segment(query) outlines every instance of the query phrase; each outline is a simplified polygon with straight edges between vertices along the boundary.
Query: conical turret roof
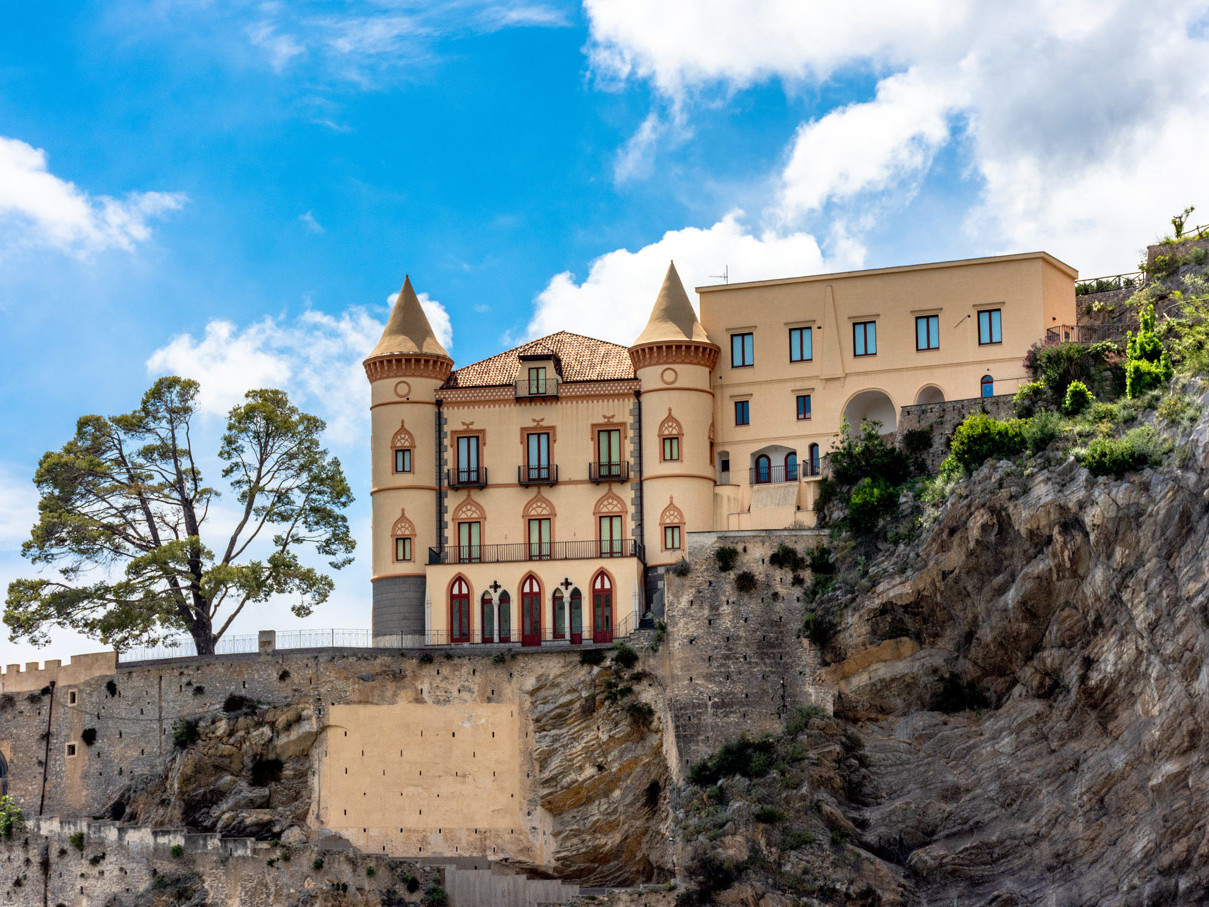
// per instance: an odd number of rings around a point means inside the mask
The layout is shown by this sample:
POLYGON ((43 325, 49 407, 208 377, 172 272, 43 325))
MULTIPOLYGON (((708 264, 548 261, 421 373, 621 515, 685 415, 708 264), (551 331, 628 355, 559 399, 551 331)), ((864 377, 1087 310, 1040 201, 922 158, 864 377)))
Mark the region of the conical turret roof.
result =
POLYGON ((406 277, 379 342, 367 358, 391 355, 423 355, 450 358, 436 337, 408 277, 406 277))
POLYGON ((658 342, 689 342, 711 343, 707 333, 699 321, 673 263, 671 262, 645 329, 634 342, 634 346, 658 342))

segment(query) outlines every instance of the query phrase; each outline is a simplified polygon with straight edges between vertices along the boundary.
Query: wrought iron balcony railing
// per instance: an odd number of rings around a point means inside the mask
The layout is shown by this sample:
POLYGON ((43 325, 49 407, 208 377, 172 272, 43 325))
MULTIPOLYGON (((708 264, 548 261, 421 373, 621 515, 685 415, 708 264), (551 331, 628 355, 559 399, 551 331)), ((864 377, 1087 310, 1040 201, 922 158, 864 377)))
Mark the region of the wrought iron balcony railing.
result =
POLYGON ((449 487, 454 488, 481 488, 488 484, 486 467, 460 468, 447 470, 446 476, 449 487))
POLYGON ((611 541, 590 540, 547 543, 519 543, 488 545, 453 545, 443 549, 429 548, 428 564, 483 563, 503 563, 539 560, 561 560, 624 557, 636 557, 645 562, 645 551, 643 546, 634 539, 620 539, 611 541))
POLYGON ((539 378, 521 378, 515 381, 515 396, 516 400, 531 399, 557 398, 559 394, 559 387, 562 381, 557 376, 547 376, 539 378))
POLYGON ((630 467, 628 462, 604 462, 594 461, 589 463, 589 478, 595 484, 614 482, 623 483, 629 480, 630 474, 630 467))
POLYGON ((555 485, 558 481, 558 465, 533 466, 523 465, 518 467, 518 483, 523 486, 548 485, 555 485))

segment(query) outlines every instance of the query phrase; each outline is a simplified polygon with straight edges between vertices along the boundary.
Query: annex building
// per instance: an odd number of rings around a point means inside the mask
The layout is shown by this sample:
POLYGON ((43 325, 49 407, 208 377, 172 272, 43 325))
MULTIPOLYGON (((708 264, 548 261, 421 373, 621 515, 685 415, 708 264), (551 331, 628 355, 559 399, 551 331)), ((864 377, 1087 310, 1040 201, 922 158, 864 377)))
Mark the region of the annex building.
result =
POLYGON ((1030 253, 698 288, 699 318, 673 266, 669 268, 644 331, 627 347, 568 332, 558 332, 458 369, 437 340, 407 279, 381 338, 364 363, 372 387, 373 636, 386 644, 507 643, 523 646, 573 645, 625 635, 661 596, 663 570, 682 559, 690 532, 811 528, 822 458, 843 424, 874 420, 893 432, 902 406, 1013 393, 1026 378, 1022 359, 1049 327, 1075 323, 1075 270, 1045 252, 1030 253))

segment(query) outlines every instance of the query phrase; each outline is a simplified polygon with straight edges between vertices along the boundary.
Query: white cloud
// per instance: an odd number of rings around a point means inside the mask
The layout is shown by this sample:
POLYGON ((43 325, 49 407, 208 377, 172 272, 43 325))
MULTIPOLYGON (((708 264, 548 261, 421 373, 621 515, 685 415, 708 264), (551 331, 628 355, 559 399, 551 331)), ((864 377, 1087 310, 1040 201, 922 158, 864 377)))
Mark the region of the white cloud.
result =
POLYGON ((753 234, 742 222, 743 213, 734 210, 708 229, 690 228, 667 232, 661 239, 634 252, 619 248, 593 260, 586 279, 579 283, 569 271, 554 276, 536 299, 536 310, 525 332, 531 338, 564 329, 620 343, 630 344, 644 328, 670 260, 674 260, 680 276, 693 299, 692 287, 722 282, 715 277, 728 267, 731 282, 819 272, 824 262, 815 238, 802 232, 783 235, 772 233, 753 234))
POLYGON ((820 119, 802 124, 797 131, 789 160, 782 173, 777 212, 787 222, 821 209, 828 200, 848 197, 864 191, 880 191, 928 168, 935 152, 949 140, 948 112, 955 100, 913 70, 881 80, 874 100, 833 110, 820 119))
POLYGON ((314 216, 312 211, 308 210, 297 219, 303 224, 307 231, 316 234, 323 234, 325 231, 323 227, 314 216))
MULTIPOLYGON (((1085 272, 1128 269, 1135 249, 1164 227, 1171 212, 1195 202, 1197 158, 1209 142, 1209 85, 1184 75, 1209 51, 1205 0, 1028 0, 1010 5, 929 0, 917 5, 878 0, 859 5, 783 0, 584 0, 591 31, 589 50, 594 71, 605 78, 647 81, 659 95, 685 105, 711 86, 733 92, 775 78, 789 86, 816 85, 858 70, 882 74, 874 97, 826 113, 796 130, 768 212, 783 229, 834 202, 827 213, 860 224, 841 204, 861 193, 861 210, 874 192, 896 201, 910 195, 942 149, 953 149, 977 195, 966 220, 967 240, 983 250, 1008 251, 1046 247, 1085 272)), ((645 156, 654 154, 653 140, 641 142, 645 156)))
MULTIPOLYGON (((223 415, 252 389, 273 386, 287 390, 294 402, 325 419, 328 438, 336 445, 362 441, 368 420, 368 385, 361 363, 379 339, 385 323, 386 309, 380 319, 359 306, 335 316, 311 310, 293 319, 265 317, 243 328, 223 319, 210 321, 199 339, 190 334, 178 335, 151 355, 145 364, 150 375, 177 374, 200 381, 199 406, 204 413, 223 415)), ((438 339, 448 350, 453 346, 449 315, 440 303, 420 293, 420 301, 438 339)), ((391 306, 397 294, 387 297, 391 306)))
POLYGON ((61 179, 49 171, 46 152, 17 139, 0 136, 0 234, 10 246, 30 245, 51 247, 82 256, 112 248, 128 250, 151 237, 150 222, 159 216, 182 207, 187 198, 181 193, 147 192, 130 193, 122 200, 102 195, 93 197, 71 182, 61 179))
POLYGON ((268 317, 242 328, 223 320, 210 321, 200 339, 187 334, 177 336, 150 356, 146 364, 150 375, 177 374, 200 381, 199 405, 202 411, 220 416, 239 402, 250 388, 277 387, 287 390, 294 402, 328 421, 328 437, 335 443, 348 443, 363 437, 368 418, 368 386, 361 363, 380 335, 384 324, 370 316, 364 309, 354 308, 336 317, 311 310, 292 320, 268 317))

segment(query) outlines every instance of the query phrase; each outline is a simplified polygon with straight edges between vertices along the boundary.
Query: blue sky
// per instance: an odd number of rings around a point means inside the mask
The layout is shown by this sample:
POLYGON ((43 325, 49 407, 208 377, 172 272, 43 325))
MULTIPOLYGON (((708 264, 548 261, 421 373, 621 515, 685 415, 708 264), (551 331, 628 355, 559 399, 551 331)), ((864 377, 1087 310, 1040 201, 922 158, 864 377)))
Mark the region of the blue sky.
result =
MULTIPOLYGON (((349 515, 362 542, 368 530, 367 388, 359 365, 407 272, 460 364, 532 336, 563 328, 625 342, 639 331, 671 257, 689 284, 709 283, 728 266, 732 281, 1035 249, 1047 249, 1089 275, 1130 270, 1173 212, 1199 202, 1209 222, 1203 159, 1209 143, 1209 90, 1188 77, 1205 57, 1209 3, 1168 0, 1024 1, 1004 10, 961 0, 849 4, 780 0, 588 0, 583 5, 525 0, 352 0, 296 3, 116 0, 93 4, 9 4, 0 34, 0 583, 32 571, 16 552, 34 516, 33 470, 41 453, 65 443, 79 414, 129 411, 155 375, 173 371, 201 379, 210 450, 224 411, 250 386, 280 385, 324 419, 359 498, 349 515)), ((313 626, 368 625, 368 559, 341 573, 334 602, 308 622, 313 626)), ((0 664, 96 647, 62 633, 47 651, 0 640, 0 664)), ((283 602, 240 618, 235 633, 296 624, 283 602)))

